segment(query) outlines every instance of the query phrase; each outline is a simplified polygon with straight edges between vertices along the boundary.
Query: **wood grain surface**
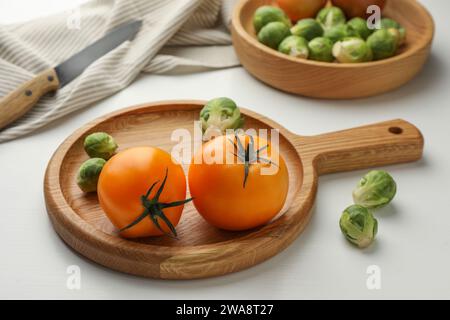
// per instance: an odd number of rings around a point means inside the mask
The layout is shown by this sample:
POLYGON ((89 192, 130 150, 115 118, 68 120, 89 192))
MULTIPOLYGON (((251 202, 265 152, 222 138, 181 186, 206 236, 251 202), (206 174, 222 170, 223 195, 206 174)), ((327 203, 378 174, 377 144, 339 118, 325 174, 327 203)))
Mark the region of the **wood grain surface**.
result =
POLYGON ((31 109, 38 101, 41 97, 49 92, 57 90, 59 86, 59 81, 54 69, 48 69, 39 74, 34 78, 23 84, 0 100, 0 129, 15 121, 31 109))
POLYGON ((354 64, 327 63, 295 58, 280 53, 258 42, 252 22, 254 13, 258 7, 268 4, 273 4, 274 0, 241 0, 235 8, 232 21, 232 34, 234 47, 241 62, 245 69, 258 79, 267 84, 281 90, 292 93, 316 98, 339 99, 360 98, 380 94, 399 87, 409 81, 421 70, 429 55, 434 34, 434 22, 431 16, 425 8, 415 0, 402 0, 388 1, 383 15, 395 19, 407 29, 407 38, 406 42, 397 55, 389 59, 366 63, 354 64))
POLYGON ((100 118, 79 129, 62 143, 50 161, 45 175, 44 190, 48 213, 56 231, 67 244, 86 257, 115 270, 147 277, 169 279, 186 279, 201 278, 221 275, 250 267, 271 257, 287 247, 307 225, 316 193, 318 174, 357 169, 418 160, 423 152, 423 138, 419 130, 405 121, 397 120, 339 132, 309 137, 295 135, 269 119, 242 108, 246 118, 246 127, 257 129, 278 129, 280 134, 280 151, 287 164, 290 179, 288 200, 280 215, 269 224, 259 228, 243 232, 230 232, 217 229, 207 224, 196 211, 191 203, 185 206, 182 218, 177 228, 179 240, 163 237, 129 240, 121 238, 100 208, 95 194, 84 195, 76 185, 76 174, 80 164, 88 158, 83 149, 83 139, 87 134, 97 131, 105 131, 114 136, 121 150, 135 146, 147 145, 156 146, 168 151, 177 143, 171 140, 173 130, 183 128, 192 132, 200 111, 205 101, 168 101, 132 107, 100 118))

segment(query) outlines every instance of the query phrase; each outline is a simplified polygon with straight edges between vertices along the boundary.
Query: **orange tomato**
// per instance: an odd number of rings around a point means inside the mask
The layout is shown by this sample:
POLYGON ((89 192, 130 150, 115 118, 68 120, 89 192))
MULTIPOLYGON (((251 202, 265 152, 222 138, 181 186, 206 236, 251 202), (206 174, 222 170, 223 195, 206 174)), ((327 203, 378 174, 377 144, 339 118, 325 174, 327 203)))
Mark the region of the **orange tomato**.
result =
POLYGON ((291 20, 296 21, 306 18, 315 18, 319 11, 327 4, 327 0, 277 0, 278 6, 285 11, 288 16, 289 16, 291 20))
POLYGON ((243 230, 253 228, 267 223, 279 213, 283 206, 287 196, 289 183, 287 167, 283 159, 270 145, 266 140, 254 136, 254 148, 248 147, 252 140, 247 136, 228 135, 215 138, 204 145, 194 157, 189 169, 188 178, 189 187, 194 204, 199 213, 211 224, 217 227, 228 230, 243 230), (255 152, 247 152, 249 158, 253 157, 253 161, 249 165, 247 179, 245 172, 245 159, 237 158, 236 154, 241 155, 242 150, 251 150, 255 150, 267 147, 266 152, 261 151, 259 158, 255 152), (270 168, 274 169, 272 174, 263 173, 270 168), (225 162, 231 158, 234 163, 225 162), (200 163, 194 163, 199 160, 204 160, 200 163), (212 154, 215 161, 210 160, 212 154), (264 157, 260 155, 264 153, 264 157))
POLYGON ((127 228, 121 232, 121 236, 131 238, 162 235, 164 233, 174 233, 169 225, 177 226, 181 216, 186 195, 186 179, 182 167, 172 161, 171 155, 160 149, 149 147, 134 147, 118 153, 105 164, 100 175, 97 190, 100 205, 113 224, 119 229, 127 228), (179 206, 165 207, 170 203, 176 202, 184 200, 179 206), (151 202, 163 185, 160 195, 155 204, 151 202), (154 185, 147 198, 145 193, 154 185), (128 228, 134 221, 136 224, 128 228), (170 224, 163 219, 167 218, 170 224), (138 221, 138 217, 143 219, 138 221))

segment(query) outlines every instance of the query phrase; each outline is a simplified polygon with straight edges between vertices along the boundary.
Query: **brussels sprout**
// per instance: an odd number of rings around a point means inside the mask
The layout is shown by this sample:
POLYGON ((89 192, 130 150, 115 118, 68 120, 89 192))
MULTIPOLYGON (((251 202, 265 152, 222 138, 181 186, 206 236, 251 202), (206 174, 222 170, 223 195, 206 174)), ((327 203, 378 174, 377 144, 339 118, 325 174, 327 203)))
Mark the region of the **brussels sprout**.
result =
POLYGON ((84 143, 84 148, 86 152, 90 157, 95 158, 102 158, 107 160, 113 156, 118 147, 114 139, 108 134, 104 132, 97 132, 89 135, 85 138, 84 143))
POLYGON ((390 29, 386 29, 395 39, 397 43, 397 49, 399 48, 402 41, 402 37, 398 29, 392 28, 388 28, 390 29))
POLYGON ((378 230, 378 223, 370 211, 366 208, 362 206, 358 205, 353 205, 345 209, 339 221, 340 228, 346 239, 355 245, 361 248, 365 248, 369 246, 374 240, 378 230))
POLYGON ((223 135, 227 129, 235 129, 242 128, 244 123, 244 119, 240 112, 240 111, 235 102, 228 98, 221 97, 211 100, 206 104, 200 112, 200 120, 202 124, 202 130, 206 140, 213 136, 223 135))
POLYGON ((278 50, 283 53, 294 57, 300 58, 307 59, 309 55, 308 43, 306 39, 298 36, 293 35, 284 39, 280 45, 278 50))
POLYGON ((271 22, 275 22, 277 21, 286 24, 286 26, 291 27, 292 25, 290 20, 283 10, 277 7, 266 5, 268 6, 262 6, 257 9, 254 15, 253 21, 254 27, 257 33, 266 25, 271 22))
POLYGON ((335 26, 329 28, 325 30, 324 37, 329 39, 334 43, 347 37, 359 37, 359 34, 351 27, 348 25, 343 24, 335 26))
POLYGON ((316 20, 312 19, 303 19, 299 21, 298 21, 296 25, 291 28, 291 33, 294 35, 302 37, 309 41, 317 37, 321 37, 322 36, 324 31, 322 27, 316 20))
POLYGON ((81 190, 85 192, 95 192, 97 189, 97 185, 100 174, 106 162, 103 158, 91 158, 83 163, 80 168, 77 175, 77 183, 81 190))
POLYGON ((331 40, 327 38, 322 37, 318 37, 309 42, 308 46, 309 50, 309 59, 319 61, 330 62, 334 61, 334 58, 332 52, 333 44, 331 40))
POLYGON ((358 63, 371 61, 373 57, 371 50, 364 40, 360 38, 356 37, 348 37, 350 38, 345 38, 341 41, 336 42, 333 48, 333 54, 336 59, 342 63, 358 63))
POLYGON ((381 26, 382 29, 386 29, 393 28, 400 29, 401 27, 401 25, 396 21, 392 19, 388 18, 382 18, 380 22, 381 26))
POLYGON ((355 17, 347 22, 347 25, 353 29, 361 38, 365 40, 372 34, 373 30, 369 29, 367 22, 365 19, 359 17, 355 17))
POLYGON ((394 56, 398 48, 398 38, 393 34, 393 30, 390 31, 386 29, 381 29, 376 31, 371 35, 367 38, 367 43, 371 49, 373 54, 374 60, 379 60, 387 58, 394 56))
POLYGON ((370 209, 374 209, 382 207, 390 203, 396 194, 397 187, 394 180, 387 172, 379 170, 375 170, 369 172, 361 179, 353 193, 353 198, 355 203, 366 207, 370 209))
POLYGON ((290 35, 290 31, 288 26, 281 22, 270 22, 262 28, 258 34, 258 40, 262 43, 274 49, 277 49, 279 45, 284 39, 290 35))
POLYGON ((382 18, 380 22, 381 24, 381 28, 384 29, 392 29, 390 28, 397 29, 398 31, 400 36, 399 39, 399 45, 402 45, 406 40, 406 29, 402 26, 396 21, 392 19, 388 18, 382 18))
POLYGON ((344 12, 338 7, 332 6, 330 7, 326 7, 321 10, 318 14, 317 17, 317 21, 321 23, 325 28, 327 28, 341 24, 345 24, 346 22, 346 18, 344 12))

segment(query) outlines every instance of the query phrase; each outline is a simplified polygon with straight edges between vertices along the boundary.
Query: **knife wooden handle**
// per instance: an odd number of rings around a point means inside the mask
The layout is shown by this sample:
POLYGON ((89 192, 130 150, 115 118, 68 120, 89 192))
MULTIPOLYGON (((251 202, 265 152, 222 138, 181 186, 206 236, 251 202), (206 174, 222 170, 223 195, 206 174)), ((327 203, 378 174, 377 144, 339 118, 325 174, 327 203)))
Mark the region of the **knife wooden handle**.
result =
POLYGON ((39 74, 34 78, 23 84, 0 100, 0 129, 2 129, 6 126, 19 118, 31 109, 38 101, 42 96, 51 91, 56 91, 59 87, 59 79, 54 69, 49 69, 39 74))

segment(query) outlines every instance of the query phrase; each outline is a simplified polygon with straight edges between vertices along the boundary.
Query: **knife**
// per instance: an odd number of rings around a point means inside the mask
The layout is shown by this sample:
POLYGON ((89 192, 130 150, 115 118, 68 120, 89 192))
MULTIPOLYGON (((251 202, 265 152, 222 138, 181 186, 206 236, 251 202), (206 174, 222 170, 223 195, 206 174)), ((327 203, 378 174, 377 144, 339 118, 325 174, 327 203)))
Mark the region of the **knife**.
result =
POLYGON ((0 129, 1 129, 16 120, 30 110, 39 100, 45 94, 63 87, 76 78, 92 63, 127 40, 132 39, 142 26, 142 20, 125 23, 120 25, 98 40, 89 46, 55 67, 42 72, 10 93, 0 100, 0 129))

